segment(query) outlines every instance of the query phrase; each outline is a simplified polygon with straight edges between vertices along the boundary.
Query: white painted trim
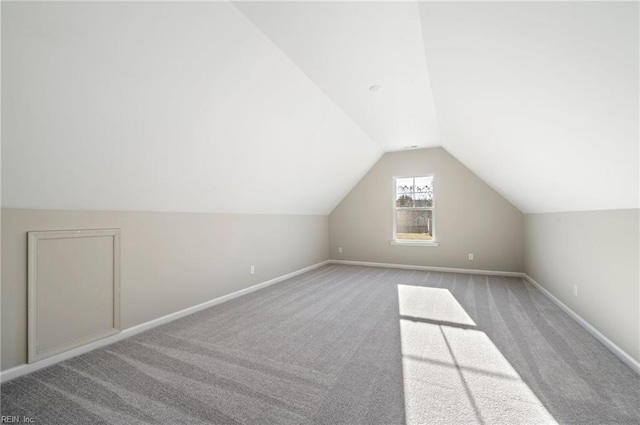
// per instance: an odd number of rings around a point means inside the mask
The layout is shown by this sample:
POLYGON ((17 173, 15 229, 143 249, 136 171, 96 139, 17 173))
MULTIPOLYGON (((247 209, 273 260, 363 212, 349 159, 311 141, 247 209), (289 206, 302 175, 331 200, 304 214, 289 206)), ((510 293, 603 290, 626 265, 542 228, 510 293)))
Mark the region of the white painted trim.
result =
POLYGON ((525 273, 515 272, 480 270, 423 266, 381 263, 357 261, 339 260, 330 259, 328 262, 332 264, 354 265, 375 267, 396 268, 414 270, 436 271, 460 273, 468 273, 488 275, 519 277, 525 279, 560 308, 588 332, 635 372, 640 375, 640 362, 637 361, 612 341, 604 335, 579 315, 572 310, 533 279, 525 273))
POLYGON ((44 359, 108 337, 119 333, 121 329, 120 307, 120 229, 86 229, 51 231, 28 231, 28 276, 27 280, 28 296, 27 307, 28 315, 27 326, 28 330, 27 359, 28 363, 33 363, 44 359), (112 328, 97 333, 85 335, 75 340, 60 343, 55 346, 44 349, 40 349, 40 339, 39 298, 39 275, 40 241, 49 240, 98 238, 110 237, 112 241, 112 292, 113 296, 112 317, 112 328))
POLYGON ((427 174, 401 175, 392 177, 393 186, 392 193, 393 216, 392 240, 389 241, 390 245, 403 245, 426 246, 436 247, 440 245, 436 238, 436 214, 435 205, 436 201, 435 190, 435 173, 425 173, 427 174), (396 212, 397 210, 396 201, 397 179, 408 178, 415 178, 418 177, 431 177, 434 192, 433 194, 432 207, 425 207, 426 210, 432 210, 432 239, 431 243, 408 243, 397 239, 397 216, 396 212))
POLYGON ((640 362, 637 361, 617 345, 571 309, 546 289, 527 274, 523 272, 523 277, 580 325, 622 361, 639 375, 640 375, 640 362))
POLYGON ((0 372, 0 382, 5 382, 36 371, 68 359, 114 343, 147 330, 252 292, 323 266, 329 264, 358 265, 363 266, 449 272, 518 277, 524 278, 559 307, 634 371, 640 375, 640 363, 610 340, 525 273, 451 268, 354 261, 340 260, 331 259, 255 285, 150 321, 124 330, 118 334, 91 343, 64 353, 59 354, 31 364, 25 364, 0 372))
POLYGON ((189 315, 258 290, 307 272, 331 263, 327 260, 246 288, 161 317, 123 330, 117 334, 47 358, 33 363, 20 365, 10 369, 0 372, 0 382, 5 382, 36 371, 74 357, 114 343, 153 328, 189 315))
POLYGON ((395 239, 393 240, 389 240, 389 244, 392 245, 415 246, 431 247, 435 247, 439 246, 439 242, 435 240, 427 241, 419 241, 403 240, 395 239))
POLYGON ((328 263, 335 264, 352 265, 376 267, 389 268, 394 268, 414 270, 434 271, 443 272, 461 273, 485 275, 505 276, 514 277, 524 277, 523 273, 517 272, 498 271, 474 269, 452 268, 427 266, 411 265, 385 263, 367 262, 359 261, 337 260, 331 259, 328 263))

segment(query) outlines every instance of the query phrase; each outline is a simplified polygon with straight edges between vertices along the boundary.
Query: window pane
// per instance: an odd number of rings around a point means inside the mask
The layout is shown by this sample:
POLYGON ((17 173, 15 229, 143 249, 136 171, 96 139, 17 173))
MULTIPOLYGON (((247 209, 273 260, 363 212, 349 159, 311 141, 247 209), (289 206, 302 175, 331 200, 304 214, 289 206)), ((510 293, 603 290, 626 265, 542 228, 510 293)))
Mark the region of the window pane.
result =
POLYGON ((414 207, 413 196, 413 179, 411 178, 396 179, 395 195, 396 203, 396 207, 414 207))
POLYGON ((425 193, 416 193, 414 196, 415 202, 415 206, 418 207, 427 207, 429 202, 428 195, 425 193))
POLYGON ((402 194, 397 197, 396 202, 396 207, 413 207, 415 206, 413 197, 409 194, 402 194))
POLYGON ((429 207, 433 206, 433 177, 432 176, 428 177, 419 177, 415 178, 415 192, 417 196, 416 198, 416 206, 422 207, 429 206, 429 207))
POLYGON ((396 203, 396 207, 414 207, 413 192, 413 178, 401 178, 396 180, 395 197, 396 203))
POLYGON ((414 184, 414 179, 412 178, 399 178, 397 179, 396 180, 396 186, 397 188, 402 187, 412 187, 414 184))
POLYGON ((431 240, 433 235, 433 223, 432 216, 433 212, 430 210, 396 210, 396 239, 413 240, 431 240))
POLYGON ((428 176, 430 177, 416 177, 415 180, 415 186, 421 188, 428 187, 426 186, 431 187, 432 185, 433 180, 433 176, 428 176))

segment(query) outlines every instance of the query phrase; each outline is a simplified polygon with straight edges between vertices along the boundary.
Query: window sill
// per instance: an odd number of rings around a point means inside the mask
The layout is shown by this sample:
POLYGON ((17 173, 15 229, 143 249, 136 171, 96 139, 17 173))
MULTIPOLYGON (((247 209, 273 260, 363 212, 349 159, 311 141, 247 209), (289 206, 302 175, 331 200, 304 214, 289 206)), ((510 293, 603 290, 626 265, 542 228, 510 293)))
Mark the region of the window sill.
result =
POLYGON ((389 245, 416 246, 435 247, 439 246, 439 242, 434 240, 430 241, 420 241, 404 240, 392 239, 394 240, 389 240, 389 245))

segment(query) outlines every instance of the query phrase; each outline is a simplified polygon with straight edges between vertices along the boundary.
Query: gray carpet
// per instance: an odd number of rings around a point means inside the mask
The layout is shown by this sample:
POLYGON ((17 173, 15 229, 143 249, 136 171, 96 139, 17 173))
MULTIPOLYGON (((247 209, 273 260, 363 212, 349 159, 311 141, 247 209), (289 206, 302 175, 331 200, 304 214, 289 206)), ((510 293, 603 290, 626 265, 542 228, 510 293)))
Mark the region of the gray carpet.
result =
POLYGON ((493 424, 565 423, 570 424, 640 424, 640 378, 534 288, 521 279, 461 274, 329 265, 310 272, 2 385, 2 414, 31 417, 38 424, 493 424))

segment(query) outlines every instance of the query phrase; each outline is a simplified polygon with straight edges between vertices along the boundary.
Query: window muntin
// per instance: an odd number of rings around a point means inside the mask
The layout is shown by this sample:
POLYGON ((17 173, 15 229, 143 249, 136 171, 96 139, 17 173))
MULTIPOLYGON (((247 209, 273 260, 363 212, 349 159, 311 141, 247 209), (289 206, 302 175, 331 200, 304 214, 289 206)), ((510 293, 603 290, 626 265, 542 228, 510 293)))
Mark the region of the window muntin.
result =
POLYGON ((433 176, 413 176, 411 177, 398 177, 394 178, 394 239, 404 241, 434 241, 434 222, 433 211, 434 205, 433 176))

